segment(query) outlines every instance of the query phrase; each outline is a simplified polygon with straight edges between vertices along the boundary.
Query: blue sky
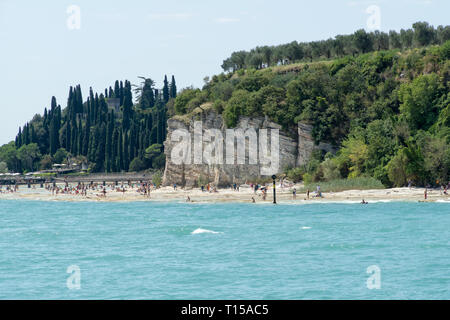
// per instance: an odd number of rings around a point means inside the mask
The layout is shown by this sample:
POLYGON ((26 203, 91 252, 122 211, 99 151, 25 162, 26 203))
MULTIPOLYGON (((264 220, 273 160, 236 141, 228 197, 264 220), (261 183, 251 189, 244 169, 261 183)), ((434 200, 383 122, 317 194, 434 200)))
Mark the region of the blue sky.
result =
POLYGON ((19 127, 50 104, 51 96, 55 95, 62 108, 66 106, 69 87, 80 83, 85 97, 91 85, 95 91, 101 92, 117 79, 139 83, 137 76, 152 77, 160 87, 164 74, 175 75, 179 89, 191 85, 202 86, 204 77, 220 73, 222 61, 234 51, 252 48, 259 45, 273 45, 294 41, 307 41, 325 39, 340 34, 349 34, 360 28, 366 28, 369 15, 365 10, 372 5, 380 6, 381 31, 397 30, 410 27, 415 21, 427 21, 435 26, 449 24, 450 0, 353 0, 267 1, 245 0, 210 1, 204 0, 178 1, 108 1, 104 0, 86 1, 40 1, 0 0, 0 41, 1 45, 0 76, 0 145, 13 140, 19 127), (80 7, 80 28, 71 30, 67 26, 68 17, 67 8, 72 5, 80 7))

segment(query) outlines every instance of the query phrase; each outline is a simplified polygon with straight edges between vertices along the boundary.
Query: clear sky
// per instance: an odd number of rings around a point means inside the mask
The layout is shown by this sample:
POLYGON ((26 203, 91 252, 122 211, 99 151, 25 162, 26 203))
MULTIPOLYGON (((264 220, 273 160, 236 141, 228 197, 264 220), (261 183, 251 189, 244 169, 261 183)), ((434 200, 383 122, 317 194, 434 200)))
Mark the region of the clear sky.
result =
POLYGON ((0 94, 0 145, 13 140, 19 127, 50 104, 51 96, 55 95, 62 108, 66 106, 69 86, 81 84, 84 99, 90 86, 99 92, 112 85, 116 79, 139 83, 137 76, 151 77, 160 88, 164 74, 175 75, 178 89, 191 85, 202 87, 204 77, 220 73, 222 61, 234 51, 252 48, 259 45, 276 45, 296 40, 300 42, 325 39, 340 34, 349 34, 360 28, 368 29, 367 21, 371 14, 365 12, 370 5, 377 5, 380 10, 380 30, 385 31, 411 27, 415 21, 427 21, 435 26, 449 24, 450 1, 446 0, 296 0, 292 1, 282 0, 272 1, 238 0, 214 1, 210 0, 166 1, 57 0, 26 1, 16 0, 0 0, 0 94), (72 4, 80 9, 79 26, 73 12, 67 12, 72 4))

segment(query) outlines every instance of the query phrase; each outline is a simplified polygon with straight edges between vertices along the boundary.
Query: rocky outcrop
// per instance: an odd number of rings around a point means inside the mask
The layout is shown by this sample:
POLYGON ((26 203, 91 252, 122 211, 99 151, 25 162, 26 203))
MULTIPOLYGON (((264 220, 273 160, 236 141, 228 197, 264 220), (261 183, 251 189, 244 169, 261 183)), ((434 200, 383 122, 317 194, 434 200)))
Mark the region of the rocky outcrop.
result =
MULTIPOLYGON (((165 142, 166 165, 163 180, 163 185, 169 185, 174 183, 188 187, 197 187, 200 181, 208 181, 217 186, 228 186, 233 183, 243 183, 254 179, 281 172, 287 167, 294 167, 306 163, 314 149, 318 148, 328 151, 332 150, 331 145, 322 143, 316 147, 311 136, 311 126, 299 123, 298 132, 284 132, 279 125, 264 117, 241 117, 232 132, 250 133, 245 137, 245 156, 239 158, 237 151, 232 155, 234 160, 232 165, 227 158, 227 137, 229 133, 221 115, 217 114, 214 110, 207 108, 191 116, 175 117, 168 120, 167 138, 165 142), (271 160, 266 165, 260 152, 266 148, 261 148, 260 143, 267 136, 267 154, 271 160), (272 152, 272 134, 275 138, 276 130, 271 129, 278 129, 279 141, 278 152, 272 152), (209 138, 210 130, 214 130, 214 137, 223 138, 222 143, 216 143, 216 138, 209 138), (214 149, 212 161, 204 156, 210 148, 214 149), (257 137, 257 150, 249 146, 256 146, 252 139, 252 131, 257 137), (252 150, 258 154, 258 161, 254 163, 254 158, 250 155, 252 150), (278 158, 278 166, 267 169, 276 162, 274 158, 278 158), (180 132, 186 134, 180 139, 180 132), (179 158, 182 154, 183 160, 181 164, 179 158), (180 148, 181 143, 185 143, 184 147, 180 148)), ((233 140, 235 151, 238 145, 239 140, 233 140)))

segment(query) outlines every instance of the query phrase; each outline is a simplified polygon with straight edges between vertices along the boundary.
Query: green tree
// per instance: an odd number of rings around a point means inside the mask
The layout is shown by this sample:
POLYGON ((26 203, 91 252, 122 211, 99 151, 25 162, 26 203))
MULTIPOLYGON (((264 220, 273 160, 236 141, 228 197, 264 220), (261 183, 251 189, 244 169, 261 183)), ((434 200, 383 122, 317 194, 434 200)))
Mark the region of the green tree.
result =
POLYGON ((129 167, 129 171, 136 172, 138 172, 146 169, 146 167, 145 162, 138 157, 135 157, 131 162, 129 167))
POLYGON ((53 157, 55 163, 57 164, 61 164, 65 163, 69 154, 64 148, 60 148, 55 153, 53 157))
POLYGON ((349 162, 349 171, 348 178, 354 178, 359 176, 363 173, 365 169, 365 165, 368 159, 368 155, 369 151, 368 147, 364 141, 361 137, 354 136, 350 136, 349 138, 343 141, 342 146, 339 157, 341 158, 340 161, 349 162))
POLYGON ((0 164, 0 173, 7 173, 8 171, 7 163, 3 161, 1 161, 0 164))
POLYGON ((430 44, 434 41, 435 31, 434 33, 434 28, 431 26, 426 22, 417 22, 413 24, 414 34, 414 40, 418 47, 419 46, 425 46, 430 44))
POLYGON ((366 53, 372 50, 373 50, 373 41, 370 35, 366 33, 365 29, 360 29, 354 33, 354 44, 357 49, 362 53, 366 53))
POLYGON ((165 75, 163 83, 163 99, 164 103, 167 103, 169 101, 170 95, 169 88, 169 84, 167 79, 167 75, 165 75))
POLYGON ((152 168, 157 169, 164 169, 166 160, 166 157, 164 153, 160 153, 160 154, 153 158, 152 161, 152 168))
POLYGON ((172 77, 170 85, 170 98, 176 98, 177 94, 177 88, 175 78, 172 74, 172 77))
POLYGON ((163 145, 159 144, 152 144, 152 145, 148 147, 145 151, 145 158, 148 159, 152 164, 152 162, 157 156, 161 154, 163 145))
POLYGON ((143 77, 144 81, 140 98, 140 106, 142 110, 146 110, 151 108, 154 106, 155 102, 154 86, 154 82, 152 79, 148 78, 144 78, 143 77))
POLYGON ((11 170, 15 172, 17 172, 21 171, 21 164, 19 158, 18 160, 17 150, 16 146, 14 142, 11 142, 0 147, 0 161, 5 162, 7 167, 11 170))
POLYGON ((36 162, 41 156, 38 146, 36 143, 32 143, 27 145, 23 145, 18 151, 17 156, 19 160, 20 160, 22 164, 22 168, 27 171, 33 171, 35 167, 36 162))
POLYGON ((40 168, 41 170, 45 170, 52 169, 53 161, 52 157, 49 155, 44 155, 40 162, 40 168))
POLYGON ((160 171, 155 172, 152 176, 152 182, 157 186, 155 187, 159 188, 162 182, 162 175, 160 171))
POLYGON ((414 79, 412 83, 405 83, 400 87, 399 96, 401 102, 400 109, 401 113, 409 123, 411 128, 416 130, 421 129, 427 130, 437 119, 439 112, 437 99, 438 99, 440 93, 439 86, 439 79, 437 75, 433 73, 434 74, 422 75, 414 79))
POLYGON ((174 106, 176 114, 185 114, 187 110, 187 105, 190 101, 196 97, 197 93, 201 91, 197 89, 192 89, 188 88, 181 91, 181 93, 177 95, 174 106))

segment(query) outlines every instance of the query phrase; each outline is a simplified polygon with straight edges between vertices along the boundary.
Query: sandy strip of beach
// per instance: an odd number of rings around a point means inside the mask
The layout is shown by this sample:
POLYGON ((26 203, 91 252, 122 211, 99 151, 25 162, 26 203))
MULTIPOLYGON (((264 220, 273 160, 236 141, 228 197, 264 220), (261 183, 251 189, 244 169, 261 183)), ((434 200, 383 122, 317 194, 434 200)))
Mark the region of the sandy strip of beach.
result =
MULTIPOLYGON (((217 192, 203 192, 199 189, 185 189, 169 187, 164 187, 151 191, 150 197, 139 193, 137 188, 127 188, 125 192, 119 192, 109 187, 106 188, 107 193, 105 198, 102 193, 100 187, 96 190, 89 190, 86 196, 71 194, 62 194, 54 195, 48 190, 35 186, 29 189, 25 186, 21 186, 17 192, 5 192, 5 186, 0 194, 0 199, 7 199, 18 200, 23 199, 45 201, 86 201, 105 202, 158 201, 170 201, 185 202, 189 197, 191 202, 195 203, 234 202, 243 202, 252 203, 254 197, 255 203, 273 203, 272 190, 269 189, 265 202, 261 191, 254 192, 250 187, 241 187, 239 191, 235 191, 230 189, 218 189, 217 192)), ((359 203, 363 199, 367 202, 398 201, 411 201, 415 202, 424 200, 424 188, 400 188, 365 190, 350 190, 338 192, 322 192, 323 198, 315 197, 315 192, 311 192, 308 200, 305 193, 298 192, 294 200, 292 188, 277 188, 277 203, 323 203, 330 202, 359 203)), ((446 202, 450 203, 450 196, 443 194, 439 189, 428 189, 428 196, 426 202, 446 202)))

